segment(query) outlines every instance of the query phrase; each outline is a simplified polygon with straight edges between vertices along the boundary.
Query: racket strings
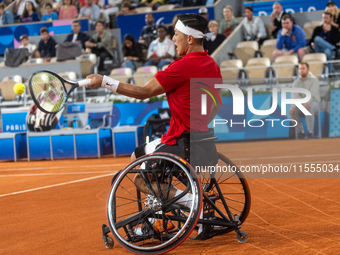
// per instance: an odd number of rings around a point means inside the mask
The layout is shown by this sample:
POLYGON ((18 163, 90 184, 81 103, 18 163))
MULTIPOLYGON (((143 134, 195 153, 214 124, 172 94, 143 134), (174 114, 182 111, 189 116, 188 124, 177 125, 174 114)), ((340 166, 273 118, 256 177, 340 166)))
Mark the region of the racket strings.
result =
POLYGON ((42 108, 49 112, 55 112, 62 108, 66 100, 66 92, 63 84, 57 77, 52 74, 46 72, 42 72, 34 75, 31 80, 33 95, 39 104, 42 108))

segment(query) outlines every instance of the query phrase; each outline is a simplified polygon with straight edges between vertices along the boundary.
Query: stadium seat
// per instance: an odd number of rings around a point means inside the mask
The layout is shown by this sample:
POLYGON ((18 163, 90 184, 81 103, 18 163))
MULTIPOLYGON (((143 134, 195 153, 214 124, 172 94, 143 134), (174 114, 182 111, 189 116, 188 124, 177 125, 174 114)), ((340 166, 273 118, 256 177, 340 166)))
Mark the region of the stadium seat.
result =
POLYGON ((323 22, 321 21, 308 21, 310 22, 306 22, 303 26, 303 30, 305 31, 306 35, 306 39, 309 40, 311 39, 313 32, 315 28, 316 27, 322 25, 323 22))
POLYGON ((37 50, 37 45, 33 44, 32 45, 32 52, 37 50))
POLYGON ((271 39, 272 34, 271 25, 269 24, 265 24, 265 30, 267 35, 267 39, 271 39))
POLYGON ((241 77, 240 78, 241 73, 240 72, 242 71, 243 65, 242 61, 239 59, 230 59, 232 60, 227 60, 223 61, 220 65, 221 70, 221 74, 223 78, 223 82, 226 83, 231 84, 235 84, 239 81, 241 77))
POLYGON ((269 77, 269 69, 271 64, 269 58, 261 57, 263 58, 252 58, 250 59, 245 67, 245 70, 247 74, 249 80, 249 84, 262 84, 266 83, 266 78, 269 77))
POLYGON ((273 67, 275 74, 275 75, 278 80, 278 82, 292 82, 297 75, 298 71, 297 72, 298 61, 298 57, 295 55, 290 55, 288 56, 280 56, 276 58, 274 64, 273 62, 273 67))
POLYGON ((137 68, 136 72, 133 77, 134 80, 136 85, 139 86, 143 86, 145 85, 147 81, 151 80, 157 72, 157 67, 155 66, 144 66, 137 68))
POLYGON ((0 102, 4 100, 16 100, 16 95, 13 90, 13 88, 16 83, 16 82, 12 80, 7 80, 9 81, 4 81, 0 82, 0 102))
POLYGON ((314 74, 317 78, 323 78, 326 76, 328 76, 326 71, 328 68, 326 61, 327 63, 327 58, 325 54, 323 53, 312 53, 310 54, 306 54, 303 58, 303 62, 307 62, 308 63, 310 68, 310 72, 314 74))
POLYGON ((152 8, 153 7, 139 7, 134 9, 138 12, 136 13, 149 13, 153 11, 152 8))
POLYGON ((106 59, 104 62, 105 65, 108 64, 114 65, 116 62, 116 67, 121 65, 119 52, 118 51, 117 44, 117 40, 114 38, 112 38, 111 41, 111 46, 114 53, 114 57, 113 59, 109 57, 107 58, 106 59))
POLYGON ((15 81, 17 83, 22 83, 23 81, 22 76, 20 75, 12 75, 10 76, 5 76, 2 81, 15 81))
POLYGON ((32 58, 36 58, 37 46, 38 45, 33 44, 32 49, 32 53, 30 57, 32 58))
POLYGON ((124 83, 128 83, 128 82, 132 77, 132 70, 129 68, 117 68, 112 70, 109 76, 119 81, 124 83))
POLYGON ((276 49, 276 45, 277 39, 269 39, 264 41, 262 46, 261 48, 262 56, 265 57, 269 58, 271 61, 273 58, 273 53, 276 49))
POLYGON ((175 6, 174 4, 168 4, 164 5, 160 5, 157 9, 157 11, 164 11, 173 10, 175 6))
POLYGON ((30 58, 32 59, 28 59, 28 61, 24 63, 24 65, 29 64, 39 64, 43 63, 43 58, 30 58))
POLYGON ((249 59, 255 57, 255 54, 259 49, 258 43, 255 41, 246 41, 242 42, 239 42, 236 47, 234 51, 234 53, 237 57, 237 58, 242 60, 244 66, 246 65, 249 59))
POLYGON ((60 75, 61 77, 71 81, 75 81, 77 80, 77 76, 75 72, 73 71, 70 71, 66 72, 58 73, 59 77, 60 75))
POLYGON ((97 73, 97 57, 96 55, 91 53, 92 54, 84 54, 80 56, 77 59, 81 60, 81 67, 82 77, 86 77, 88 75, 92 73, 97 73), (93 68, 93 72, 92 70, 93 68))

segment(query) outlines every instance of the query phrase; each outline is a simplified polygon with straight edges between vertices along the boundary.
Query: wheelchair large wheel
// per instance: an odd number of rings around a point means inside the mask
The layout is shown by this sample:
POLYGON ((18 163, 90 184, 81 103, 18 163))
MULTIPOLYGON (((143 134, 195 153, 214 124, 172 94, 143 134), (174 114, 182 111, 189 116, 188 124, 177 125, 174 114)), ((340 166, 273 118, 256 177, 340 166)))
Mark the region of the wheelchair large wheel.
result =
POLYGON ((196 226, 202 206, 202 189, 197 174, 186 161, 174 155, 165 153, 153 153, 137 159, 128 166, 118 175, 113 184, 109 197, 107 210, 109 226, 114 237, 120 245, 132 252, 139 254, 159 254, 167 252, 173 249, 185 240, 196 226), (143 181, 146 186, 148 195, 140 192, 134 183, 134 179, 137 174, 143 181), (179 199, 185 200, 184 196, 189 194, 193 197, 191 204, 181 201, 176 201, 179 199), (183 192, 173 196, 174 187, 183 192))
MULTIPOLYGON (((241 224, 245 221, 249 213, 251 204, 251 196, 249 187, 246 180, 243 175, 239 170, 239 168, 230 160, 218 152, 218 162, 214 170, 205 172, 201 171, 199 175, 203 191, 206 194, 216 198, 215 205, 221 210, 224 215, 232 215, 234 218, 236 214, 241 224)), ((215 229, 224 230, 225 233, 235 230, 234 228, 226 227, 221 227, 215 226, 215 229)), ((217 213, 216 217, 222 220, 217 213)))

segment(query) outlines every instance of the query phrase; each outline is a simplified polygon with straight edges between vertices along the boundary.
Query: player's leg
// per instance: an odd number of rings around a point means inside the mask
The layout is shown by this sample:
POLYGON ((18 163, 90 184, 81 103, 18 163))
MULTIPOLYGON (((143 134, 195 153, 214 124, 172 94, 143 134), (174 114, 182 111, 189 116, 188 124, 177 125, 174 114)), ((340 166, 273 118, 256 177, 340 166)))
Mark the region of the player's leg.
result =
POLYGON ((297 131, 298 137, 300 139, 301 139, 305 138, 305 134, 304 130, 300 117, 302 112, 298 109, 297 108, 293 115, 291 116, 297 123, 296 127, 295 127, 297 131))
POLYGON ((298 48, 297 54, 300 62, 301 61, 302 61, 304 56, 306 53, 306 51, 304 47, 303 47, 299 49, 298 48))
MULTIPOLYGON (((147 184, 147 182, 150 182, 153 189, 159 196, 159 190, 158 185, 160 185, 160 189, 164 192, 167 192, 168 189, 167 184, 157 184, 153 176, 149 175, 143 176, 140 174, 136 174, 133 181, 138 190, 146 194, 150 194, 150 189, 147 184)), ((157 139, 153 141, 136 148, 134 153, 132 153, 131 158, 132 163, 137 158, 142 156, 159 150, 155 149, 161 144, 161 139, 157 139)), ((187 193, 176 202, 185 206, 190 207, 192 202, 192 195, 189 193, 187 193)), ((169 187, 169 200, 173 199, 176 196, 180 196, 183 191, 173 186, 169 187)), ((185 149, 180 146, 166 146, 171 149, 167 152, 172 152, 177 155, 181 153, 175 153, 185 149)), ((145 169, 145 164, 140 166, 145 169)), ((165 152, 164 150, 160 150, 161 151, 165 152)))
POLYGON ((280 56, 283 56, 284 55, 284 51, 282 50, 278 50, 278 49, 274 51, 273 54, 273 60, 274 62, 276 58, 280 56))
POLYGON ((310 102, 310 104, 311 109, 310 110, 310 111, 312 115, 307 115, 305 116, 306 120, 306 122, 308 130, 308 134, 309 138, 312 138, 313 136, 314 126, 314 122, 316 114, 320 112, 320 106, 318 102, 314 101, 310 102))

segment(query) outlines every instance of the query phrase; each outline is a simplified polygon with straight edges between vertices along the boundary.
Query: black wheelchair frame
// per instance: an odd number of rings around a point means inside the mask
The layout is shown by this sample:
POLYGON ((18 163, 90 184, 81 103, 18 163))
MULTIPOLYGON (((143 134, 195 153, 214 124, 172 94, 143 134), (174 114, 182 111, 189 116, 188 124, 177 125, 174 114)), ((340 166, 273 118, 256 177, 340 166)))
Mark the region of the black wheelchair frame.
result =
POLYGON ((123 170, 118 171, 112 178, 111 186, 112 186, 108 202, 108 216, 109 226, 102 224, 102 237, 107 248, 112 248, 114 243, 112 238, 107 235, 111 232, 120 245, 132 252, 140 254, 159 254, 167 252, 175 248, 189 236, 193 229, 201 225, 201 233, 192 239, 199 240, 205 240, 217 235, 223 234, 233 231, 237 232, 237 240, 242 243, 247 242, 248 234, 240 231, 241 225, 246 219, 250 211, 251 199, 250 191, 246 180, 235 164, 218 152, 219 164, 233 169, 232 173, 218 175, 210 172, 205 176, 198 176, 188 162, 174 155, 166 153, 153 153, 137 159, 123 170), (117 193, 124 180, 133 183, 132 178, 127 175, 138 173, 142 175, 150 191, 152 199, 148 198, 136 188, 136 196, 130 191, 123 187, 122 192, 117 193), (116 200, 122 199, 122 194, 130 194, 131 198, 125 198, 121 206, 137 202, 136 212, 130 216, 123 215, 124 219, 120 220, 115 211, 120 209, 116 204, 116 200), (196 204, 189 209, 174 203, 187 193, 195 194, 196 204), (168 202, 169 188, 175 183, 180 183, 184 193, 168 202), (166 185, 168 189, 166 193, 160 192, 156 195, 151 184, 151 180, 147 175, 151 175, 159 190, 162 190, 161 185, 166 185), (162 233, 155 232, 155 223, 158 219, 162 219, 162 233), (138 225, 144 227, 143 233, 140 237, 136 233, 138 225), (175 226, 175 230, 166 230, 169 222, 175 226), (228 188, 221 188, 222 185, 229 185, 228 188), (204 214, 199 214, 202 207, 204 214), (172 169, 169 175, 164 174, 172 169), (137 168, 144 164, 144 168, 137 168), (120 183, 115 185, 116 181, 120 183))

